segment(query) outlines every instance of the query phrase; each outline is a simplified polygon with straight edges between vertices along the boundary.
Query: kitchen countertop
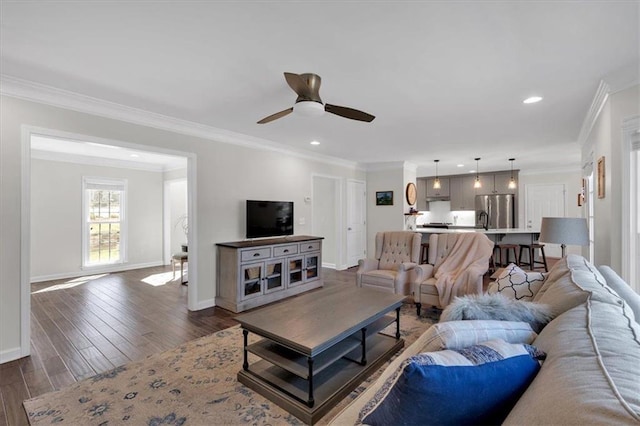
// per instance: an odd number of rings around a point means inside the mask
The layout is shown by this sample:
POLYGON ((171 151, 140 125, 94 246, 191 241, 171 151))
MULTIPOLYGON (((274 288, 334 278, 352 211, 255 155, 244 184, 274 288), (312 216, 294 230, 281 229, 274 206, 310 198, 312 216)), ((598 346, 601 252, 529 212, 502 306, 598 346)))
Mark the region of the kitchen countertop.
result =
POLYGON ((485 230, 482 228, 451 229, 441 228, 429 228, 419 227, 415 230, 418 232, 427 233, 455 233, 476 232, 488 234, 527 234, 538 233, 541 231, 536 230, 521 228, 511 228, 493 229, 485 230))

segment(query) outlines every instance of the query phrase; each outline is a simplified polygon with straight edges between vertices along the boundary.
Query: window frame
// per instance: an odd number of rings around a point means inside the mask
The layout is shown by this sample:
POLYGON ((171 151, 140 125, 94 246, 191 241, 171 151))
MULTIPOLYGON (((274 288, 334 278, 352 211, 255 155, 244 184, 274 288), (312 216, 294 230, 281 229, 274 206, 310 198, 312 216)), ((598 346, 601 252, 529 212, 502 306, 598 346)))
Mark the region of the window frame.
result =
POLYGON ((128 217, 127 212, 128 180, 123 178, 114 178, 83 176, 82 183, 82 269, 93 269, 107 266, 127 263, 128 259, 127 251, 128 243, 128 217), (88 191, 97 188, 90 188, 94 186, 105 186, 105 190, 109 188, 118 187, 122 193, 120 199, 120 217, 119 221, 120 227, 120 256, 119 260, 115 261, 96 263, 90 261, 90 220, 89 216, 90 212, 90 197, 88 197, 88 191))

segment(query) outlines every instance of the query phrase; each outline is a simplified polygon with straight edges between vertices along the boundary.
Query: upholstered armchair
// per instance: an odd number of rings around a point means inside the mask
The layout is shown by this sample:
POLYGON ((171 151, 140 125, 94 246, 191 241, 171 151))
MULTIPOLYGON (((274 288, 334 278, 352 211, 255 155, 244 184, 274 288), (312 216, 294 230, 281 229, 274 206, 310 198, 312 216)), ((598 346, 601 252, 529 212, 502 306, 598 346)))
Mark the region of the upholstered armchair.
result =
POLYGON ((422 237, 420 233, 405 231, 398 231, 394 232, 380 232, 375 235, 375 258, 360 259, 356 277, 356 284, 360 287, 365 287, 392 293, 406 295, 410 294, 410 282, 413 278, 412 272, 419 262, 419 256, 422 237))
POLYGON ((444 308, 457 296, 483 293, 483 276, 489 269, 489 260, 492 255, 494 243, 483 233, 470 232, 466 233, 432 234, 429 239, 428 264, 418 265, 415 269, 414 280, 412 284, 412 292, 419 316, 422 304, 433 306, 437 308, 444 308))

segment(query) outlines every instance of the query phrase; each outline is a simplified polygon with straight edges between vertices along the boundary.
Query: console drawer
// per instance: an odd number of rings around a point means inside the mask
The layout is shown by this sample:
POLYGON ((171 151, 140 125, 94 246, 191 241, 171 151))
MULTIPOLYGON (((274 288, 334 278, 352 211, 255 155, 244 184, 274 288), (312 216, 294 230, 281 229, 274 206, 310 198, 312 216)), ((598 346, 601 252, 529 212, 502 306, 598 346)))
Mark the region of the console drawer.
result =
POLYGON ((290 244, 288 245, 283 245, 275 246, 273 249, 273 256, 276 257, 290 255, 299 253, 298 252, 298 245, 296 244, 290 244))
POLYGON ((309 241, 311 242, 300 243, 300 252, 302 253, 314 251, 318 251, 320 248, 320 242, 318 241, 309 241))
POLYGON ((247 250, 242 251, 241 256, 241 260, 242 262, 255 260, 267 258, 271 257, 271 247, 265 247, 267 248, 262 248, 247 250))

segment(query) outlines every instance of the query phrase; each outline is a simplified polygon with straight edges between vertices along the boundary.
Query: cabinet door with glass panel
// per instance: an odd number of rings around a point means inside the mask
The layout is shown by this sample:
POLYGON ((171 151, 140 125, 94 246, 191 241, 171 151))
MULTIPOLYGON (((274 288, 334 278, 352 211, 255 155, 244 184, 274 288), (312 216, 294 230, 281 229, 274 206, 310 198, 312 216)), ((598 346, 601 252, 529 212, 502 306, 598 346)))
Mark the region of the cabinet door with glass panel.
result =
POLYGON ((262 295, 263 293, 262 282, 265 266, 265 262, 257 262, 250 264, 244 264, 240 265, 240 296, 241 300, 245 300, 262 295))
POLYGON ((281 290, 285 288, 285 272, 284 274, 285 261, 283 258, 278 260, 265 261, 265 274, 263 278, 264 289, 264 293, 267 294, 272 292, 281 290))

